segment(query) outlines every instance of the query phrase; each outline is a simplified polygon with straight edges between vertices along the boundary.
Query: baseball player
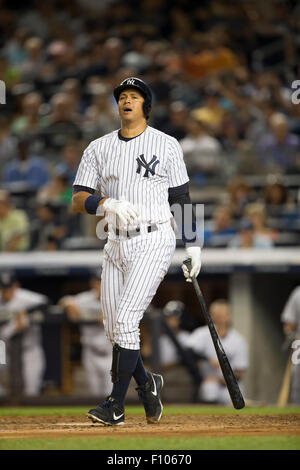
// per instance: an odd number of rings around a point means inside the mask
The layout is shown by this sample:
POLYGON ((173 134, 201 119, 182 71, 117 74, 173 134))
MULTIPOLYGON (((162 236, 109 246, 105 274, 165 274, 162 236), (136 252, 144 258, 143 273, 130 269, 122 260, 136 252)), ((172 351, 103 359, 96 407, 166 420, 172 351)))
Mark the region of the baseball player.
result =
MULTIPOLYGON (((190 204, 188 177, 180 145, 175 139, 147 125, 151 110, 152 94, 148 85, 139 78, 129 77, 113 90, 121 121, 121 128, 91 142, 84 152, 75 178, 72 205, 75 212, 104 215, 108 228, 108 239, 104 249, 102 272, 101 299, 105 330, 113 348, 111 373, 113 385, 111 394, 106 401, 88 412, 88 416, 92 421, 112 425, 124 424, 124 403, 131 376, 135 379, 139 396, 144 406, 148 423, 158 423, 161 417, 163 408, 160 398, 163 381, 162 375, 146 372, 140 353, 139 324, 158 287, 168 270, 176 245, 176 237, 171 223, 172 215, 170 208, 175 202, 183 209, 185 204, 190 204)), ((184 218, 174 212, 177 225, 183 234, 183 240, 186 244, 187 256, 191 258, 192 266, 191 276, 199 274, 201 263, 201 248, 185 236, 184 218)), ((184 267, 184 274, 190 282, 189 271, 184 267)), ((195 227, 194 214, 192 222, 195 227)))
MULTIPOLYGON (((165 320, 173 332, 177 340, 183 348, 190 335, 189 332, 184 330, 180 328, 181 318, 185 307, 183 302, 174 300, 168 302, 165 306, 163 310, 165 320)), ((160 354, 161 363, 162 367, 169 367, 177 364, 181 362, 181 359, 175 346, 170 337, 165 333, 160 336, 159 340, 160 354)))
POLYGON ((112 354, 110 342, 108 341, 104 331, 102 317, 99 318, 101 284, 100 277, 100 273, 95 273, 90 280, 90 290, 74 295, 66 296, 61 299, 59 303, 65 310, 68 316, 71 321, 80 321, 80 336, 82 347, 82 362, 86 375, 89 386, 90 393, 95 396, 106 395, 110 394, 111 384, 109 369, 112 354))
POLYGON ((31 324, 30 315, 28 313, 47 305, 48 301, 45 296, 19 287, 14 276, 7 272, 3 272, 0 277, 0 339, 7 343, 16 335, 22 333, 21 349, 22 359, 22 372, 24 387, 24 394, 30 396, 37 396, 40 392, 45 365, 44 353, 42 348, 41 333, 39 324, 31 324))
MULTIPOLYGON (((281 315, 281 320, 283 323, 284 332, 288 339, 291 343, 291 347, 295 342, 295 345, 300 338, 300 286, 297 286, 291 293, 287 300, 281 315)), ((291 395, 290 399, 291 403, 300 405, 300 364, 293 364, 292 369, 291 395)))

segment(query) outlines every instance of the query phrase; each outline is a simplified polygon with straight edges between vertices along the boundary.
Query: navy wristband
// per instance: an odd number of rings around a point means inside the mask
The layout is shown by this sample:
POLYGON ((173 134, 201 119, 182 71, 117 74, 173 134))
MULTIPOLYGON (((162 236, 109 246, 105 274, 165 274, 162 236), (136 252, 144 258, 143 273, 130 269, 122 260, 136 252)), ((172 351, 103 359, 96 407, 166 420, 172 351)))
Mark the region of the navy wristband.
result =
POLYGON ((94 195, 90 195, 85 201, 85 208, 88 214, 96 214, 98 208, 99 202, 104 198, 99 196, 94 195))

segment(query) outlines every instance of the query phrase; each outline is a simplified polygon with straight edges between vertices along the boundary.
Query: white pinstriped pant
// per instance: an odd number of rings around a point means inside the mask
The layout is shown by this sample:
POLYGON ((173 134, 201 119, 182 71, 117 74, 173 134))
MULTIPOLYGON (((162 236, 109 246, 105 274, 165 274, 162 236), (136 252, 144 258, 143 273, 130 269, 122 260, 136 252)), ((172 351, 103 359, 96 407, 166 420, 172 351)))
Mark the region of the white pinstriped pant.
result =
POLYGON ((156 291, 167 272, 176 247, 176 238, 169 221, 157 225, 159 230, 127 239, 109 239, 104 248, 104 257, 102 269, 101 298, 104 325, 107 336, 112 344, 116 343, 123 348, 135 350, 140 349, 140 337, 139 324, 156 291))

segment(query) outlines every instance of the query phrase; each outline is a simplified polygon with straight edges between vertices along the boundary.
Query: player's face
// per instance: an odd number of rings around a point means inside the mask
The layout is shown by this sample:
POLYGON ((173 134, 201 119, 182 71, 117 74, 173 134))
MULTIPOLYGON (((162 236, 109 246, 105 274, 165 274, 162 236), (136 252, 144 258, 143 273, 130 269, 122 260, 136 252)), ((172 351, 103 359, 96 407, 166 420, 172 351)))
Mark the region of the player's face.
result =
POLYGON ((123 121, 127 121, 131 122, 141 120, 139 119, 145 118, 143 110, 144 97, 142 95, 137 89, 126 89, 120 94, 118 103, 119 111, 120 116, 123 121))

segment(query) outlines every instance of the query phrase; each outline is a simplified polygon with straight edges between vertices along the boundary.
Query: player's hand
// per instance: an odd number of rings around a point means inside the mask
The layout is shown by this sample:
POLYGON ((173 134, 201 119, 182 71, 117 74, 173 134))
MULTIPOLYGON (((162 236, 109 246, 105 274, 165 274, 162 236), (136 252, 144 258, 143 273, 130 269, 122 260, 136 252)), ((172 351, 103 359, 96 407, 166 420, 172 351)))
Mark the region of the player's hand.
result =
POLYGON ((200 271, 201 267, 201 249, 202 248, 193 246, 194 247, 190 247, 186 248, 187 257, 191 260, 191 268, 190 272, 185 264, 182 265, 182 269, 187 282, 192 282, 192 278, 193 276, 197 277, 200 271))
POLYGON ((122 225, 130 225, 139 215, 138 210, 128 201, 122 200, 122 201, 111 198, 107 198, 102 205, 105 212, 118 216, 122 225))

